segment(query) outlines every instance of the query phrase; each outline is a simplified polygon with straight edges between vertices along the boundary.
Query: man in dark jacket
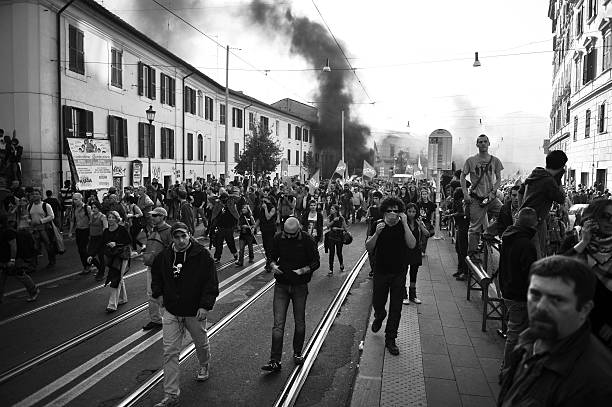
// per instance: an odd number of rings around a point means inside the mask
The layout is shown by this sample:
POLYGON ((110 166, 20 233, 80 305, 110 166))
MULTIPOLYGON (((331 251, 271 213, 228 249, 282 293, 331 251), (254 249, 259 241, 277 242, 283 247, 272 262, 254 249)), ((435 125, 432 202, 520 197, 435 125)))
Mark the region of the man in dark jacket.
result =
POLYGON ((191 237, 188 226, 178 221, 171 227, 172 245, 156 256, 152 268, 152 297, 157 299, 160 305, 166 308, 163 314, 164 380, 164 399, 155 407, 174 406, 179 404, 179 354, 182 348, 185 330, 189 332, 194 342, 199 363, 196 381, 206 381, 209 376, 210 349, 206 329, 207 314, 212 309, 219 294, 218 278, 213 260, 207 249, 191 237))
POLYGON ((564 167, 568 160, 566 154, 560 150, 553 150, 546 157, 546 168, 536 167, 525 181, 519 192, 519 196, 522 196, 521 208, 528 207, 532 208, 536 211, 539 223, 534 240, 538 254, 538 258, 542 258, 546 252, 547 224, 549 213, 554 201, 561 204, 565 204, 565 193, 561 184, 561 179, 565 171, 564 167))
POLYGON ((500 251, 499 270, 499 277, 501 289, 507 311, 508 326, 502 367, 509 364, 509 357, 517 342, 520 333, 528 327, 527 307, 527 298, 528 278, 530 267, 537 259, 537 252, 532 239, 535 233, 537 225, 537 216, 535 210, 531 208, 522 208, 519 213, 515 224, 507 228, 502 235, 502 243, 500 251))
POLYGON ((228 248, 234 257, 235 262, 238 260, 238 254, 236 249, 233 232, 239 218, 239 214, 236 207, 235 196, 229 194, 225 189, 221 188, 219 192, 219 198, 214 202, 212 212, 211 222, 212 226, 215 230, 215 252, 214 257, 216 263, 219 263, 222 255, 224 240, 228 248))
POLYGON ((573 258, 558 256, 552 256, 540 260, 533 264, 530 272, 527 302, 530 327, 522 333, 510 359, 510 363, 502 372, 502 383, 498 401, 499 407, 522 406, 581 406, 598 407, 609 406, 612 399, 612 355, 590 331, 588 316, 593 307, 596 277, 585 263, 573 258))
POLYGON ((293 302, 293 307, 295 326, 293 341, 294 361, 297 365, 303 363, 302 349, 305 338, 305 309, 308 292, 308 283, 311 279, 312 275, 320 266, 320 258, 316 243, 307 233, 302 232, 299 221, 294 217, 288 217, 283 226, 283 230, 275 235, 273 240, 270 266, 274 273, 275 283, 273 304, 274 324, 272 331, 272 341, 270 361, 260 369, 272 372, 280 371, 284 332, 287 310, 290 301, 293 302))

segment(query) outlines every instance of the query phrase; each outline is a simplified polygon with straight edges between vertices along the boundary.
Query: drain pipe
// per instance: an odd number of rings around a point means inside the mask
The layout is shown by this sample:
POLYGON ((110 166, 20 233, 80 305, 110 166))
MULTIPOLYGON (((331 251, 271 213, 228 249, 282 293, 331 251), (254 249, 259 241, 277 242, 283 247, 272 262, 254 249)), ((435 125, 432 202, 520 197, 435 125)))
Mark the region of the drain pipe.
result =
POLYGON ((58 154, 59 162, 59 178, 60 184, 58 190, 62 188, 64 183, 63 176, 63 153, 64 149, 63 120, 61 100, 62 100, 62 82, 61 59, 61 14, 76 0, 70 0, 57 12, 56 19, 56 46, 57 56, 56 60, 57 64, 58 98, 58 133, 59 145, 58 143, 59 150, 58 154))
POLYGON ((185 92, 185 80, 189 77, 195 73, 193 71, 187 75, 182 77, 182 92, 183 96, 182 107, 182 182, 186 182, 185 157, 185 96, 184 98, 185 92))

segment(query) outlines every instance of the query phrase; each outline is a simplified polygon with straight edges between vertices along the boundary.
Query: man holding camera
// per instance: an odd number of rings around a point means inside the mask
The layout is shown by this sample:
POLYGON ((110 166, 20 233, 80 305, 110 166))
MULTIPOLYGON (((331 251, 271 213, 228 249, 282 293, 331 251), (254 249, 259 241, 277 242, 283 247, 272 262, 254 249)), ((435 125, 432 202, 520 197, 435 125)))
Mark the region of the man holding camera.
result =
POLYGON ((466 206, 466 213, 469 213, 470 223, 468 233, 468 253, 474 261, 479 261, 474 256, 478 251, 480 235, 488 226, 488 218, 497 216, 502 206, 501 201, 497 198, 496 194, 501 182, 501 172, 504 167, 499 159, 488 153, 490 142, 488 136, 482 134, 477 138, 476 145, 479 151, 476 155, 469 157, 465 163, 461 174, 460 181, 464 196, 464 202, 466 206), (472 185, 469 190, 466 183, 466 174, 469 174, 472 185))
POLYGON ((568 160, 567 156, 562 150, 555 150, 548 153, 546 157, 546 168, 536 167, 525 181, 519 191, 519 196, 523 196, 521 208, 530 207, 535 210, 538 218, 538 222, 537 231, 533 239, 536 246, 537 254, 539 259, 545 256, 548 231, 547 227, 549 214, 554 201, 564 205, 565 199, 565 193, 561 181, 565 171, 564 167, 568 160))

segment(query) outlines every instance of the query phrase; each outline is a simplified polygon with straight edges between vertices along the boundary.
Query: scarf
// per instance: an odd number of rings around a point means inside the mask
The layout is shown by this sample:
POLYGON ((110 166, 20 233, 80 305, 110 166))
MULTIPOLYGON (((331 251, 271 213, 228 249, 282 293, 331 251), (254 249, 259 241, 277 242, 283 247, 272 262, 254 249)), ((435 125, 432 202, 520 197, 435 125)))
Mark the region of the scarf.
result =
POLYGON ((608 290, 612 291, 612 236, 605 236, 595 232, 585 250, 587 263, 593 270, 600 281, 608 290))

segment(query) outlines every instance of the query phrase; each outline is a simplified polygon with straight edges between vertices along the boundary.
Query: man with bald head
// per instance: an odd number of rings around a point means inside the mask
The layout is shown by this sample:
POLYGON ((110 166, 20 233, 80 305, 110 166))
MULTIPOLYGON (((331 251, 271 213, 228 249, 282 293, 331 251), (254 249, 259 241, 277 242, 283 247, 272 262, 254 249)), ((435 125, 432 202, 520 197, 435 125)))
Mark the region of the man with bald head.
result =
POLYGON ((295 329, 293 339, 293 359, 295 364, 302 364, 304 359, 302 353, 305 336, 305 309, 308 292, 308 284, 314 271, 320 267, 320 257, 316 243, 307 233, 303 233, 301 226, 297 218, 292 216, 287 218, 283 226, 283 230, 274 236, 271 251, 270 266, 276 280, 274 290, 273 307, 274 323, 272 331, 272 341, 270 361, 261 368, 265 371, 276 372, 281 371, 281 364, 284 330, 288 306, 290 301, 293 303, 293 312, 295 324, 295 329))

